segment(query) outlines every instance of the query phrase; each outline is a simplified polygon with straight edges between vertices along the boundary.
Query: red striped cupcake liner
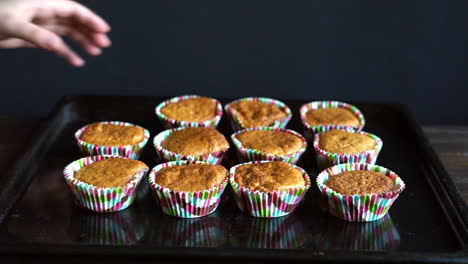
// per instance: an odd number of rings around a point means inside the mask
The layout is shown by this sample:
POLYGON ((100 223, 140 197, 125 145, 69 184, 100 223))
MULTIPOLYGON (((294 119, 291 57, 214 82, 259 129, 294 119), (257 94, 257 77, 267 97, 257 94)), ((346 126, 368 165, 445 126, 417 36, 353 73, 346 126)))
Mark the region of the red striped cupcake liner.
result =
POLYGON ((81 151, 85 156, 103 155, 113 155, 130 158, 131 159, 138 159, 140 155, 150 136, 150 134, 148 130, 136 125, 130 123, 119 121, 104 121, 99 123, 105 124, 109 124, 127 126, 133 126, 142 128, 144 131, 144 139, 137 144, 132 145, 116 146, 107 146, 94 144, 86 142, 81 140, 81 136, 86 129, 89 125, 84 126, 75 132, 75 136, 78 146, 81 151))
POLYGON ((304 133, 305 137, 309 140, 313 140, 314 135, 318 133, 324 132, 333 129, 342 129, 350 131, 361 131, 365 125, 365 121, 364 116, 360 110, 355 106, 351 105, 347 103, 336 101, 314 101, 303 105, 300 109, 301 120, 303 124, 304 128, 304 133), (343 108, 348 110, 352 113, 358 118, 360 122, 359 126, 333 125, 325 125, 311 126, 307 121, 306 115, 308 111, 325 108, 343 108))
POLYGON ((153 140, 153 144, 158 155, 160 159, 164 162, 184 160, 191 161, 203 161, 212 164, 221 164, 223 158, 225 154, 228 150, 229 146, 227 148, 220 151, 211 153, 206 155, 196 155, 198 156, 190 155, 185 155, 176 153, 166 149, 161 145, 173 132, 185 129, 184 127, 180 127, 182 128, 169 129, 162 132, 155 136, 153 140))
POLYGON ((231 102, 225 106, 225 110, 227 114, 229 120, 234 131, 237 131, 245 128, 237 117, 237 111, 231 108, 232 104, 236 103, 240 101, 259 101, 263 103, 270 104, 274 105, 281 109, 286 115, 286 117, 282 119, 275 121, 272 125, 267 127, 281 128, 285 128, 292 117, 292 113, 288 106, 284 103, 278 100, 262 97, 245 97, 247 98, 242 98, 231 102))
POLYGON ((239 157, 242 162, 255 161, 265 160, 274 161, 281 161, 289 163, 296 164, 306 150, 307 148, 307 142, 305 138, 300 134, 292 130, 279 128, 267 127, 259 127, 255 128, 250 128, 241 130, 231 135, 231 139, 236 147, 239 157), (236 137, 240 134, 247 131, 252 131, 255 130, 262 130, 287 133, 296 136, 300 138, 302 142, 302 147, 297 151, 293 153, 286 155, 275 155, 271 154, 255 149, 245 148, 242 144, 242 142, 236 137))
POLYGON ((184 100, 195 98, 199 98, 199 95, 184 95, 182 96, 175 97, 161 103, 155 108, 155 112, 158 117, 165 128, 168 129, 180 127, 209 127, 216 128, 223 114, 223 109, 221 104, 217 99, 209 98, 216 102, 216 113, 214 118, 201 122, 197 122, 181 121, 170 118, 165 115, 161 112, 162 108, 171 103, 175 103, 184 100))
POLYGON ((394 202, 405 188, 405 184, 397 174, 386 168, 376 165, 360 163, 348 163, 334 166, 323 171, 317 176, 316 181, 318 188, 327 201, 329 212, 333 215, 344 220, 352 222, 367 222, 377 220, 385 216, 394 202), (372 171, 377 172, 387 176, 392 180, 395 188, 390 191, 383 193, 344 195, 337 192, 326 185, 326 183, 330 175, 334 175, 348 171, 359 171, 357 170, 372 171))
POLYGON ((235 175, 236 169, 240 166, 248 164, 255 164, 268 162, 272 161, 255 161, 240 164, 235 166, 230 169, 230 183, 233 190, 238 207, 245 213, 255 217, 266 218, 273 218, 287 215, 293 212, 304 196, 310 186, 310 179, 307 173, 301 168, 295 165, 289 164, 302 172, 305 183, 304 187, 292 188, 285 190, 269 192, 263 192, 256 190, 251 190, 238 184, 235 180, 235 175))
POLYGON ((348 131, 349 132, 356 133, 368 136, 375 140, 376 145, 372 149, 357 153, 350 154, 332 153, 326 151, 320 148, 320 133, 315 134, 314 138, 313 145, 315 152, 317 163, 319 170, 323 170, 329 167, 340 164, 351 163, 360 163, 375 164, 383 145, 383 141, 377 136, 373 134, 362 131, 358 132, 348 131))
POLYGON ((173 161, 160 164, 153 168, 149 174, 148 181, 152 189, 155 193, 160 203, 161 208, 163 212, 169 215, 182 218, 193 218, 202 217, 210 214, 216 210, 228 181, 228 177, 220 184, 213 187, 207 190, 204 190, 193 192, 175 191, 157 184, 156 182, 157 174, 162 168, 192 164, 209 164, 205 162, 191 161, 173 161))
POLYGON ((125 186, 119 187, 98 187, 78 180, 74 178, 75 173, 82 168, 90 165, 95 162, 105 159, 122 158, 126 158, 121 156, 101 155, 96 156, 92 156, 79 159, 66 166, 63 172, 65 179, 73 194, 74 199, 79 206, 95 212, 113 212, 125 209, 132 204, 136 196, 136 191, 143 177, 149 169, 142 170, 135 174, 133 178, 125 186))

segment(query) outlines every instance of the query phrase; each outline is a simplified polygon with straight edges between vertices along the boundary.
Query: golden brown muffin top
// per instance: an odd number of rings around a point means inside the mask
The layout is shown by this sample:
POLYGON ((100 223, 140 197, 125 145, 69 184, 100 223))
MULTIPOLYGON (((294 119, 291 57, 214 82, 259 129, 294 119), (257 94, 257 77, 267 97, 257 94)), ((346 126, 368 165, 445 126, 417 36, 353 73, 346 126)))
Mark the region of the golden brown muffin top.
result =
POLYGON ((170 118, 178 121, 197 122, 202 122, 214 118, 216 115, 216 101, 210 98, 206 97, 196 97, 198 98, 193 98, 181 100, 177 102, 168 104, 161 109, 161 113, 170 118))
POLYGON ((156 173, 155 182, 161 186, 176 191, 192 192, 206 190, 222 183, 227 178, 227 171, 222 165, 202 164, 190 164, 186 165, 179 165, 163 168, 156 173))
POLYGON ((324 150, 331 153, 350 154, 358 153, 369 150, 373 149, 376 145, 376 141, 372 138, 368 136, 357 133, 349 132, 342 130, 330 130, 319 134, 319 147, 324 150))
POLYGON ((276 155, 288 155, 297 151, 303 146, 303 142, 299 137, 289 133, 279 131, 257 130, 253 130, 249 131, 246 131, 236 135, 236 138, 241 142, 243 147, 245 148, 258 150, 269 154, 276 155))
POLYGON ((263 192, 269 192, 301 187, 305 186, 305 181, 302 172, 298 169, 295 168, 290 164, 284 162, 274 161, 270 162, 242 165, 236 168, 234 179, 240 186, 245 187, 251 190, 257 190, 263 192))
POLYGON ((287 116, 285 112, 275 105, 261 102, 257 101, 240 101, 232 104, 230 107, 237 111, 236 116, 244 128, 248 128, 266 126, 271 126, 275 121, 283 119, 287 116))
POLYGON ((320 109, 311 110, 306 113, 306 119, 307 123, 311 126, 328 125, 332 124, 333 125, 360 126, 360 122, 358 118, 350 111, 344 108, 324 108, 320 109))
POLYGON ((129 126, 109 124, 105 124, 97 122, 89 125, 87 127, 80 137, 80 139, 88 143, 99 145, 108 146, 117 146, 132 145, 137 144, 144 139, 144 129, 140 127, 134 126, 129 126))
POLYGON ((136 160, 117 158, 112 158, 110 159, 106 159, 95 162, 88 166, 82 168, 75 173, 74 178, 80 181, 99 187, 104 187, 102 188, 124 186, 140 171, 148 168, 143 162, 136 160))
POLYGON ((160 145, 167 150, 180 154, 185 155, 197 156, 200 155, 206 155, 223 150, 229 147, 229 144, 222 134, 213 128, 199 127, 188 127, 171 133, 160 145))
POLYGON ((385 193, 392 190, 394 187, 393 183, 391 179, 385 175, 377 172, 369 171, 347 171, 334 175, 330 175, 328 179, 324 184, 340 194, 346 195, 380 193, 385 193))

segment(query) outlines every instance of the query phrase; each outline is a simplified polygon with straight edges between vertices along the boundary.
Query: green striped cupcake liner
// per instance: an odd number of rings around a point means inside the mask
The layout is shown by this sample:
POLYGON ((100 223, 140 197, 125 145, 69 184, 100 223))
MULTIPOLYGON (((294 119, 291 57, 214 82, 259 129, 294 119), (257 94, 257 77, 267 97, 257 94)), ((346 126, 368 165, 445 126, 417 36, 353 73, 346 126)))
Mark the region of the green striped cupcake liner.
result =
POLYGON ((229 146, 225 149, 220 151, 211 153, 206 155, 200 155, 196 156, 179 154, 166 149, 162 147, 162 143, 173 133, 176 131, 180 131, 186 128, 182 127, 180 128, 169 129, 160 133, 154 137, 153 142, 154 147, 157 153, 159 158, 164 162, 185 160, 190 161, 203 161, 212 164, 221 164, 223 158, 225 154, 228 150, 229 146))
POLYGON ((304 128, 304 133, 305 137, 309 140, 313 140, 315 134, 327 131, 333 129, 342 129, 350 131, 361 131, 365 125, 365 119, 362 113, 357 107, 347 103, 336 101, 314 101, 303 105, 300 109, 301 120, 303 124, 304 128), (308 111, 325 108, 343 108, 348 110, 352 113, 358 118, 360 122, 359 126, 333 125, 324 125, 312 126, 307 122, 306 115, 308 111))
POLYGON ((289 164, 302 172, 305 183, 306 184, 302 187, 270 192, 263 192, 256 190, 251 190, 238 184, 235 180, 235 172, 238 167, 248 164, 255 164, 268 162, 272 161, 254 161, 252 162, 243 163, 235 166, 230 169, 230 182, 238 207, 245 213, 255 217, 266 218, 273 218, 287 215, 293 212, 304 196, 310 186, 310 179, 307 173, 301 168, 295 165, 289 164))
POLYGON ((132 159, 138 159, 140 155, 150 136, 150 134, 148 130, 136 125, 130 123, 119 121, 104 121, 99 123, 105 124, 109 124, 127 126, 134 126, 142 128, 144 131, 144 139, 137 144, 132 145, 116 146, 107 146, 94 144, 86 142, 81 140, 81 136, 87 128, 89 126, 87 125, 81 128, 75 133, 75 138, 77 141, 78 146, 83 154, 86 156, 103 155, 113 155, 125 157, 132 159))
POLYGON ((65 179, 73 194, 74 199, 78 206, 88 209, 95 212, 113 212, 125 209, 132 204, 136 196, 137 190, 141 180, 148 170, 146 169, 140 171, 134 175, 133 179, 124 186, 120 187, 98 187, 78 180, 74 178, 75 173, 82 168, 90 165, 93 163, 104 159, 125 158, 125 157, 106 155, 98 155, 79 159, 66 166, 63 172, 65 179))
POLYGON ((282 110, 286 114, 285 118, 276 121, 271 125, 267 127, 281 128, 285 128, 292 117, 291 111, 287 105, 281 101, 269 98, 261 97, 248 97, 246 98, 242 98, 231 102, 224 107, 231 125, 234 131, 237 131, 245 128, 237 117, 237 111, 231 108, 232 104, 242 101, 258 101, 267 104, 271 104, 276 106, 282 110))
POLYGON ((319 170, 323 170, 329 167, 340 164, 351 163, 360 163, 375 164, 383 145, 383 141, 377 136, 373 134, 362 131, 360 132, 347 131, 349 132, 356 133, 368 136, 374 140, 376 144, 374 148, 362 152, 351 154, 331 153, 324 150, 320 148, 320 134, 315 134, 314 139, 313 145, 315 152, 317 163, 319 170))
POLYGON ((394 202, 405 188, 405 185, 401 178, 395 173, 386 168, 376 165, 360 163, 348 163, 334 166, 323 171, 317 176, 316 181, 318 187, 323 196, 327 200, 329 212, 333 215, 344 220, 352 222, 365 222, 374 221, 384 217, 394 202), (345 195, 339 193, 327 186, 326 183, 330 175, 334 175, 348 171, 360 171, 358 170, 368 171, 372 171, 380 173, 390 178, 393 182, 395 188, 385 193, 345 195))
POLYGON ((163 212, 169 215, 182 218, 193 218, 202 217, 210 214, 216 210, 228 181, 228 177, 220 184, 213 187, 207 190, 204 190, 193 192, 175 191, 157 184, 156 182, 157 174, 162 168, 192 164, 209 164, 205 162, 193 161, 173 161, 160 164, 153 168, 149 174, 148 181, 152 189, 155 193, 160 203, 161 208, 163 212))
POLYGON ((279 128, 267 127, 258 127, 256 128, 250 128, 241 130, 231 135, 231 139, 236 147, 237 151, 239 157, 242 162, 255 161, 265 160, 274 161, 281 161, 289 163, 296 164, 300 158, 307 148, 307 141, 303 136, 296 132, 292 130, 279 128), (242 144, 242 142, 236 137, 240 134, 248 131, 252 131, 255 130, 262 130, 287 133, 296 136, 300 138, 302 142, 302 147, 297 151, 293 153, 286 155, 275 155, 271 154, 255 149, 245 148, 242 144))
POLYGON ((181 96, 175 97, 161 103, 155 108, 155 112, 158 117, 165 128, 168 129, 180 127, 209 127, 216 128, 223 114, 222 104, 218 100, 211 98, 211 99, 216 102, 216 110, 215 117, 202 122, 198 122, 182 121, 173 119, 168 117, 161 112, 162 108, 171 103, 175 103, 184 100, 201 97, 198 95, 185 95, 181 96))

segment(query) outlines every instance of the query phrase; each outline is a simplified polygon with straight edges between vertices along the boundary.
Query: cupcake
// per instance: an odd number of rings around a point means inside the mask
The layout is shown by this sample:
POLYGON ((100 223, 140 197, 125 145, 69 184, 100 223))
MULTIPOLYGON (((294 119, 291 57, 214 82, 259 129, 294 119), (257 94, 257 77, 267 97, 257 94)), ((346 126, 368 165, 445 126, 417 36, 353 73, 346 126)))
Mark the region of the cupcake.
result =
POLYGON ((236 201, 239 207, 242 211, 255 217, 270 218, 283 216, 293 212, 310 186, 310 180, 306 172, 301 168, 288 163, 277 161, 257 161, 240 164, 235 166, 230 169, 230 182, 234 192, 236 201))
POLYGON ((210 127, 214 128, 218 125, 223 113, 221 103, 215 99, 196 95, 185 95, 183 96, 175 97, 159 104, 155 110, 158 117, 161 121, 165 128, 188 127, 210 127))
POLYGON ((210 164, 203 162, 175 161, 160 164, 153 168, 149 175, 149 184, 158 197, 163 212, 169 215, 184 218, 193 218, 205 216, 215 211, 220 201, 221 196, 228 182, 228 172, 223 166, 210 164))
POLYGON ((374 164, 382 147, 383 143, 380 138, 372 134, 364 132, 350 132, 342 130, 335 130, 335 129, 314 135, 314 147, 316 154, 317 164, 319 169, 322 170, 334 165, 346 163, 363 163, 374 164))
POLYGON ((404 189, 406 184, 393 172, 383 167, 371 164, 355 163, 348 163, 334 166, 325 170, 318 175, 316 181, 319 189, 328 202, 329 211, 333 215, 344 220, 354 222, 363 222, 374 221, 384 217, 393 203, 404 189))
POLYGON ((157 153, 161 160, 166 161, 186 160, 193 161, 204 161, 213 164, 220 164, 226 152, 229 148, 229 144, 223 135, 213 128, 201 127, 188 127, 186 128, 178 128, 166 130, 155 136, 153 143, 157 153))
POLYGON ((346 103, 335 101, 315 101, 303 105, 300 109, 301 120, 304 126, 304 132, 307 139, 312 139, 314 134, 334 129, 342 129, 350 131, 361 131, 365 124, 365 120, 363 115, 357 107, 346 103))
POLYGON ((290 109, 282 102, 273 99, 261 97, 249 97, 237 100, 230 103, 225 106, 225 109, 227 113, 234 131, 237 131, 245 128, 266 127, 285 128, 292 116, 290 109))
POLYGON ((136 190, 142 178, 149 169, 143 162, 129 159, 117 156, 100 155, 98 156, 91 156, 74 161, 65 167, 64 174, 65 179, 72 191, 76 202, 80 206, 96 212, 111 212, 123 210, 132 204, 136 195, 136 190))
POLYGON ((103 122, 96 122, 85 126, 79 129, 75 134, 78 146, 84 155, 88 156, 99 155, 115 155, 125 157, 132 159, 138 159, 142 150, 146 144, 150 135, 149 131, 139 126, 124 122, 116 121, 107 121, 103 122))
POLYGON ((268 127, 261 127, 257 128, 250 128, 239 131, 233 134, 231 138, 235 145, 240 158, 243 161, 257 161, 262 160, 281 161, 295 164, 306 150, 307 146, 306 140, 298 133, 292 130, 268 127))

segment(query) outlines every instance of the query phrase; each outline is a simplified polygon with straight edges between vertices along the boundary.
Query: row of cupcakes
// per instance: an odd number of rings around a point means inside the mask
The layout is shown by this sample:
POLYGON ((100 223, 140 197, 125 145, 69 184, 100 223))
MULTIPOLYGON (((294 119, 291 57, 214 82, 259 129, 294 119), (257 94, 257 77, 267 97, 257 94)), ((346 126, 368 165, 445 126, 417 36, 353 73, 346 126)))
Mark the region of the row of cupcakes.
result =
MULTIPOLYGON (((259 161, 240 164, 233 167, 228 171, 223 166, 195 161, 174 161, 160 164, 153 168, 147 178, 150 185, 155 194, 164 213, 181 218, 192 218, 205 216, 215 211, 228 184, 232 187, 235 199, 240 209, 245 213, 255 217, 272 218, 287 215, 294 211, 311 185, 310 177, 302 168, 288 163, 275 161, 259 161)), ((346 221, 373 221, 382 218, 404 188, 404 183, 396 174, 380 166, 354 163, 334 166, 320 173, 316 179, 316 184, 328 201, 330 213, 346 221), (339 175, 348 173, 347 177, 357 171, 367 171, 373 183, 387 179, 378 186, 372 186, 377 192, 357 194, 348 194, 335 191, 335 186, 342 186, 339 175)), ((132 204, 141 181, 149 169, 143 162, 117 156, 101 155, 83 158, 73 162, 64 168, 64 175, 67 183, 71 189, 78 205, 96 212, 111 212, 125 209, 132 204), (106 175, 114 175, 111 181, 106 175)))

